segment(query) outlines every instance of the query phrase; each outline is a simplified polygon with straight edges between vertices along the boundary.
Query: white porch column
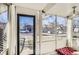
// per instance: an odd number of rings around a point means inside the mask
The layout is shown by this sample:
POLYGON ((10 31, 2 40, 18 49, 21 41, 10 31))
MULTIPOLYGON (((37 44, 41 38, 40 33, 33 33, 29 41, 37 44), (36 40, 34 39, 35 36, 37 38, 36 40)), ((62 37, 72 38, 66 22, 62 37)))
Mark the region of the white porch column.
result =
POLYGON ((68 46, 71 47, 72 47, 72 19, 68 17, 67 20, 67 36, 68 46))
POLYGON ((9 4, 9 8, 8 13, 9 13, 8 18, 8 22, 6 27, 7 29, 6 28, 7 34, 7 45, 6 43, 7 54, 10 54, 10 47, 11 35, 11 9, 9 4))
POLYGON ((41 55, 41 51, 42 39, 42 13, 43 12, 39 11, 39 55, 41 55))
POLYGON ((10 48, 9 46, 10 50, 9 54, 11 55, 15 54, 15 50, 17 38, 17 25, 16 14, 15 5, 10 5, 10 11, 11 15, 9 16, 11 17, 10 20, 11 18, 10 25, 10 48))

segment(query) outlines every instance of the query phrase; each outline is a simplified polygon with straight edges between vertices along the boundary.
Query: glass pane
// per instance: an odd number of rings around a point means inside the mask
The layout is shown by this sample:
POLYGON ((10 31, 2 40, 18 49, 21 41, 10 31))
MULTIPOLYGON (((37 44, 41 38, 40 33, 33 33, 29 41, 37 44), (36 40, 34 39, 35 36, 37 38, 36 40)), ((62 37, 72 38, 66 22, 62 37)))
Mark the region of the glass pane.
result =
POLYGON ((79 51, 79 16, 75 16, 73 19, 73 48, 78 49, 79 51))
POLYGON ((62 17, 57 16, 57 32, 58 34, 62 34, 66 33, 66 19, 62 17))
POLYGON ((2 4, 1 6, 0 4, 0 53, 6 49, 6 42, 7 36, 6 38, 7 34, 7 29, 8 17, 8 6, 2 4))
POLYGON ((73 31, 74 33, 78 33, 79 31, 79 16, 78 16, 74 18, 73 21, 73 31))
POLYGON ((49 16, 42 19, 42 32, 43 36, 48 36, 55 33, 55 28, 54 30, 55 26, 55 16, 49 16))
POLYGON ((66 19, 63 17, 57 16, 57 33, 56 37, 57 43, 57 48, 61 48, 66 46, 67 39, 66 41, 67 37, 66 35, 67 29, 66 31, 67 25, 66 21, 67 23, 67 19, 66 19))
POLYGON ((42 37, 41 42, 42 40, 41 45, 41 54, 52 54, 52 53, 55 49, 55 23, 56 25, 55 20, 55 16, 48 15, 46 16, 42 19, 42 37), (50 47, 51 47, 51 48, 50 49, 50 47), (48 50, 48 48, 49 48, 49 49, 48 50))
POLYGON ((33 38, 34 31, 33 33, 34 29, 33 31, 34 26, 33 28, 34 22, 33 24, 34 18, 35 17, 23 16, 19 16, 19 28, 20 26, 19 30, 20 38, 19 36, 20 44, 20 54, 25 54, 23 55, 28 54, 26 55, 31 54, 33 54, 33 48, 34 36, 33 38))

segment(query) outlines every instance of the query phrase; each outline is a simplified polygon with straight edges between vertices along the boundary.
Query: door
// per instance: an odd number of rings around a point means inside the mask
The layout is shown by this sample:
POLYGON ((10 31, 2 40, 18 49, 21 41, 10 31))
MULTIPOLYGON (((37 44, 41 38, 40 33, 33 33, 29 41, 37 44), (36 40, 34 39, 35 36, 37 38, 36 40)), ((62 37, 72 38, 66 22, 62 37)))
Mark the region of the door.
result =
POLYGON ((23 55, 28 55, 33 54, 34 56, 35 52, 35 16, 31 15, 26 15, 18 14, 17 17, 17 21, 18 19, 17 24, 17 28, 18 26, 17 33, 17 54, 20 55, 18 54, 23 55))

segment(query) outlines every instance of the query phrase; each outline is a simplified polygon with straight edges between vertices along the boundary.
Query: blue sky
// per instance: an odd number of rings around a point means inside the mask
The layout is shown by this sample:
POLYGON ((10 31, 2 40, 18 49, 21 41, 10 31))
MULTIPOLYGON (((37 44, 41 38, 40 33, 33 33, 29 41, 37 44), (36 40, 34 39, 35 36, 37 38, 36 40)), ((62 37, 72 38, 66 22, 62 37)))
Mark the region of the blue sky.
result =
POLYGON ((79 16, 76 17, 72 20, 74 20, 73 23, 79 26, 79 16))
POLYGON ((63 17, 61 17, 57 16, 57 23, 62 24, 65 26, 66 26, 66 22, 67 20, 63 17))
POLYGON ((8 16, 7 11, 0 14, 0 21, 6 23, 8 20, 8 16))
POLYGON ((20 25, 20 29, 22 29, 26 23, 28 25, 33 25, 33 17, 21 16, 19 17, 20 25))
POLYGON ((49 17, 51 16, 48 17, 43 19, 42 24, 45 25, 43 24, 48 24, 50 22, 55 22, 55 17, 53 16, 49 17))
MULTIPOLYGON (((20 25, 23 26, 25 25, 23 24, 28 24, 33 25, 33 17, 30 17, 20 16, 20 25)), ((50 22, 55 22, 55 16, 50 16, 48 17, 44 19, 43 18, 42 24, 45 25, 43 24, 48 24, 50 22)), ((60 24, 66 25, 66 20, 65 22, 66 19, 62 17, 57 17, 57 22, 60 24)))
MULTIPOLYGON (((48 24, 50 22, 54 22, 55 24, 55 16, 53 16, 43 19, 42 24, 45 25, 43 24, 48 24)), ((62 17, 58 17, 57 15, 57 23, 61 24, 66 25, 66 20, 65 22, 66 19, 62 17)))
POLYGON ((29 17, 21 16, 19 18, 20 20, 20 24, 24 24, 33 25, 33 17, 29 17))

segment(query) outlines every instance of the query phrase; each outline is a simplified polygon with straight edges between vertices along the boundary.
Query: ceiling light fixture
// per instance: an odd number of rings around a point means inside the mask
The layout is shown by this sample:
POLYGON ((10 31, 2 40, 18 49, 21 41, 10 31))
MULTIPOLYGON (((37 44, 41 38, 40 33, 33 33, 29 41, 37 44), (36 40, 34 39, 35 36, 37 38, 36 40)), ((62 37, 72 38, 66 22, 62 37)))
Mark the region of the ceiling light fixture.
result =
POLYGON ((73 9, 73 17, 75 17, 76 13, 76 7, 78 6, 74 6, 72 7, 73 9))
POLYGON ((73 10, 71 14, 67 16, 71 18, 72 18, 76 16, 77 14, 78 16, 78 12, 76 11, 76 7, 78 6, 73 6, 72 8, 73 10))

